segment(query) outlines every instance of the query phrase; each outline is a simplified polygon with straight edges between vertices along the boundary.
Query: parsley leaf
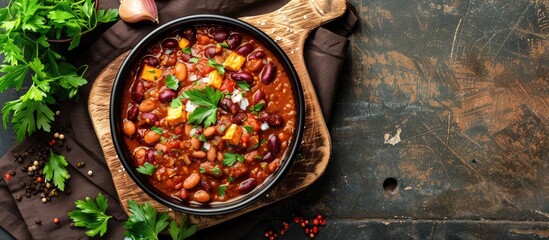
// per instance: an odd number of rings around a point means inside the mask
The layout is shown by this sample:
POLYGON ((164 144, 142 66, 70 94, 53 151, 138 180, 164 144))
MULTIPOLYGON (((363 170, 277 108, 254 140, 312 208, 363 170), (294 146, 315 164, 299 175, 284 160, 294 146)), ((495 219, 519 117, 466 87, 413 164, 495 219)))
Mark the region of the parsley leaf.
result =
POLYGON ((189 62, 194 63, 196 63, 194 64, 198 63, 199 59, 194 57, 192 58, 191 59, 190 57, 189 62))
POLYGON ((215 166, 212 170, 215 175, 217 176, 221 175, 221 171, 218 166, 215 166))
POLYGON ((191 48, 189 47, 184 47, 186 48, 182 49, 182 53, 183 52, 187 54, 192 54, 191 48))
POLYGON ((231 175, 229 175, 228 180, 231 184, 234 180, 233 176, 231 175))
POLYGON ((85 201, 81 200, 77 200, 75 203, 77 209, 67 213, 74 223, 74 226, 79 227, 83 227, 87 228, 86 235, 92 237, 98 234, 98 232, 100 236, 103 236, 107 230, 107 226, 108 220, 113 217, 105 213, 108 207, 108 200, 99 192, 94 202, 91 198, 87 197, 86 196, 85 201))
POLYGON ((265 104, 264 102, 259 102, 261 103, 258 103, 251 107, 250 110, 254 115, 258 115, 259 111, 260 111, 264 108, 265 104))
POLYGON ((204 142, 208 141, 207 140, 204 134, 203 133, 199 135, 198 138, 200 141, 204 142))
POLYGON ((208 127, 216 122, 217 116, 218 104, 223 95, 220 91, 209 86, 205 87, 204 92, 198 89, 194 89, 190 90, 184 92, 183 95, 195 104, 199 105, 189 116, 188 121, 192 124, 198 125, 202 123, 204 124, 204 127, 208 127))
POLYGON ((229 48, 228 44, 224 42, 222 43, 218 43, 218 45, 225 48, 229 48))
POLYGON ((224 185, 220 185, 218 190, 218 194, 221 196, 224 196, 225 195, 225 191, 227 187, 227 185, 223 184, 224 185))
POLYGON ((166 87, 171 88, 169 89, 177 90, 179 87, 179 81, 174 75, 170 74, 168 75, 167 75, 165 79, 166 79, 166 87))
POLYGON ((254 133, 253 127, 251 126, 243 126, 243 127, 247 132, 251 134, 254 133))
POLYGON ((243 90, 246 91, 250 91, 250 87, 249 84, 244 81, 239 81, 238 83, 237 81, 237 85, 243 90))
POLYGON ((261 141, 257 142, 259 143, 254 144, 252 148, 255 149, 256 149, 264 143, 267 141, 265 139, 261 139, 261 141))
POLYGON ((169 229, 169 233, 173 240, 183 240, 189 237, 195 233, 196 233, 197 229, 197 225, 193 225, 195 224, 189 226, 189 224, 187 221, 187 215, 183 214, 182 222, 180 226, 179 227, 175 221, 171 221, 170 224, 169 229))
POLYGON ((152 126, 150 130, 158 134, 162 134, 163 130, 161 128, 154 126, 152 126))
POLYGON ((204 173, 205 172, 205 168, 201 167, 199 167, 199 173, 204 173))
POLYGON ((131 239, 158 239, 158 234, 166 228, 168 224, 169 215, 165 213, 160 213, 148 202, 143 205, 141 205, 136 202, 132 200, 128 201, 129 210, 131 214, 128 219, 123 225, 125 228, 124 236, 131 239))
POLYGON ((156 169, 158 167, 148 162, 147 161, 144 165, 137 168, 135 169, 139 172, 146 175, 152 175, 156 169))
POLYGON ((224 69, 222 64, 219 64, 212 59, 210 57, 208 61, 208 66, 215 68, 219 73, 220 75, 224 75, 225 71, 225 69, 224 69))
POLYGON ((71 177, 65 167, 68 165, 68 164, 64 156, 60 155, 54 154, 52 150, 50 150, 50 158, 47 164, 44 166, 43 171, 45 178, 49 181, 53 180, 53 184, 57 187, 62 191, 64 191, 65 185, 65 181, 71 177))
POLYGON ((180 95, 179 96, 172 100, 170 106, 172 109, 175 108, 179 107, 183 105, 181 100, 183 97, 184 96, 180 95))
POLYGON ((243 156, 239 154, 229 153, 225 153, 224 156, 222 163, 227 166, 231 167, 232 166, 237 162, 235 161, 244 162, 244 158, 243 156))

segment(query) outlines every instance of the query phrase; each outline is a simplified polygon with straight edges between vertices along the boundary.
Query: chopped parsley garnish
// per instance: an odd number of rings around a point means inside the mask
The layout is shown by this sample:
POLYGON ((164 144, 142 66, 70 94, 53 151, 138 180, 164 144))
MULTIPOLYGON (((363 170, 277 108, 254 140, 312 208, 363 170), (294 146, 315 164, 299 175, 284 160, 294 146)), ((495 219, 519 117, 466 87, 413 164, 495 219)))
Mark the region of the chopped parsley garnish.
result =
POLYGON ((205 87, 204 91, 198 89, 194 89, 190 90, 184 92, 184 96, 194 103, 199 106, 190 114, 188 119, 189 123, 198 125, 203 123, 204 127, 208 127, 216 122, 217 116, 218 104, 223 95, 220 91, 209 86, 205 87))
POLYGON ((225 71, 223 67, 223 65, 219 64, 212 59, 210 57, 208 61, 208 66, 215 68, 219 73, 220 75, 224 75, 225 71))
POLYGON ((152 175, 156 169, 158 167, 150 163, 146 162, 144 165, 137 168, 135 169, 139 172, 146 175, 152 175))
POLYGON ((256 104, 250 108, 250 111, 252 111, 254 115, 258 115, 259 111, 260 111, 264 108, 265 104, 264 102, 261 102, 256 104))
POLYGON ((243 156, 239 154, 229 153, 225 153, 224 156, 224 158, 222 162, 224 165, 229 166, 229 167, 234 165, 237 162, 235 161, 244 162, 244 160, 245 160, 243 156))
POLYGON ((189 62, 194 63, 196 63, 194 64, 198 63, 199 59, 194 57, 192 58, 191 59, 190 57, 189 62))
POLYGON ((262 160, 263 158, 264 157, 260 155, 256 155, 255 157, 254 155, 254 159, 262 160))
POLYGON ((234 180, 232 175, 229 175, 228 180, 231 184, 234 180))
POLYGON ((204 173, 205 172, 205 168, 201 167, 200 166, 199 171, 200 173, 204 173))
POLYGON ((175 76, 170 74, 171 75, 167 75, 165 79, 166 79, 166 87, 167 87, 173 90, 177 90, 179 86, 179 81, 175 76))
POLYGON ((163 151, 162 150, 158 150, 156 151, 158 155, 162 155, 163 153, 163 151))
POLYGON ((181 99, 183 96, 181 95, 177 97, 171 101, 171 105, 169 106, 172 108, 176 108, 182 106, 182 102, 181 99))
POLYGON ((253 149, 255 149, 262 145, 262 144, 266 142, 266 140, 265 139, 261 139, 259 142, 254 145, 253 144, 253 149))
POLYGON ((251 134, 251 133, 255 132, 254 131, 252 126, 243 126, 243 127, 247 132, 251 134))
POLYGON ((190 47, 185 47, 187 48, 182 49, 182 52, 188 54, 192 54, 191 49, 190 47))
POLYGON ((219 196, 223 196, 225 195, 225 191, 227 187, 227 185, 223 184, 225 185, 220 185, 218 191, 219 196))
POLYGON ((158 134, 162 134, 163 130, 161 128, 154 126, 152 126, 150 130, 158 134))
POLYGON ((222 47, 227 48, 229 47, 228 44, 223 42, 224 43, 219 43, 218 45, 222 47))
POLYGON ((215 166, 212 170, 215 175, 220 175, 221 173, 221 171, 218 166, 215 166))
POLYGON ((198 137, 199 140, 203 142, 206 142, 207 140, 204 134, 200 134, 198 137))
POLYGON ((250 91, 250 87, 248 83, 244 81, 240 81, 238 83, 237 81, 237 85, 243 90, 246 91, 250 91))

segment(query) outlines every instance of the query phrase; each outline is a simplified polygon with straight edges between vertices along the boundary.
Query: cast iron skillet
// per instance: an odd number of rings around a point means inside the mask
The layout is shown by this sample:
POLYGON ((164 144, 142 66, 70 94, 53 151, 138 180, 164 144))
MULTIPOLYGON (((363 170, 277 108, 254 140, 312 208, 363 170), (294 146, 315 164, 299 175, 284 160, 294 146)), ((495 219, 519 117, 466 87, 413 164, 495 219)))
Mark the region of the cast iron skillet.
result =
POLYGON ((193 214, 204 215, 211 215, 229 213, 240 209, 263 197, 277 182, 288 169, 297 153, 303 132, 305 111, 303 92, 296 71, 285 53, 271 38, 260 30, 240 20, 222 16, 205 14, 184 17, 170 22, 154 30, 138 43, 121 65, 114 82, 110 104, 110 126, 114 145, 118 156, 127 173, 140 188, 152 198, 172 209, 193 214), (196 205, 174 199, 153 187, 142 174, 138 173, 125 143, 122 130, 121 105, 125 84, 129 84, 129 74, 142 58, 150 47, 174 31, 187 27, 205 24, 216 24, 233 28, 243 32, 249 34, 266 46, 277 57, 284 68, 292 85, 297 112, 296 123, 293 139, 285 154, 277 171, 267 178, 264 182, 249 193, 226 202, 206 205, 196 205))

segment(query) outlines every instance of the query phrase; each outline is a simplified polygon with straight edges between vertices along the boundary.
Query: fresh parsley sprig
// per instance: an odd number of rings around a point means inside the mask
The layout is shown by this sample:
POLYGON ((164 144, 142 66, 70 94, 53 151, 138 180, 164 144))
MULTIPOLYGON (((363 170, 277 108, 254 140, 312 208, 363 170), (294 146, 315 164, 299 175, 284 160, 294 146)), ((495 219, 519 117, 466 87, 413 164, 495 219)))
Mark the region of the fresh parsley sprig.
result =
POLYGON ((234 165, 237 161, 242 162, 244 162, 245 159, 244 158, 242 155, 233 153, 225 153, 222 162, 225 165, 230 167, 234 165))
POLYGON ((132 200, 128 201, 129 210, 131 214, 128 219, 123 225, 125 228, 124 236, 128 238, 136 240, 139 239, 151 239, 158 240, 158 234, 162 231, 167 227, 169 223, 167 221, 169 218, 168 214, 164 213, 160 213, 151 205, 148 202, 143 205, 141 205, 136 202, 132 200))
POLYGON ((53 181, 53 183, 59 190, 64 191, 65 185, 65 181, 71 177, 66 169, 66 167, 68 164, 64 156, 55 154, 51 149, 50 152, 50 158, 44 167, 43 170, 45 177, 48 181, 53 181))
POLYGON ((81 200, 77 200, 75 203, 77 209, 74 210, 68 213, 68 216, 73 220, 75 227, 83 227, 87 228, 86 235, 92 237, 98 234, 103 237, 107 230, 107 226, 108 220, 113 217, 105 213, 108 207, 108 200, 99 192, 94 202, 90 197, 85 197, 85 201, 81 200))
POLYGON ((224 69, 222 64, 219 64, 212 59, 210 57, 208 61, 208 66, 215 68, 219 73, 222 77, 224 75, 225 71, 225 69, 224 69))
POLYGON ((187 220, 187 215, 183 214, 182 223, 178 227, 178 225, 175 221, 171 221, 169 227, 169 233, 173 240, 182 240, 186 239, 196 233, 197 229, 197 225, 189 225, 188 221, 187 220))
POLYGON ((202 124, 206 127, 208 127, 216 122, 218 106, 219 101, 223 98, 223 94, 218 90, 207 85, 204 90, 204 91, 197 89, 188 90, 183 93, 184 97, 188 98, 191 102, 199 106, 189 115, 188 121, 192 124, 198 125, 202 124))
POLYGON ((152 175, 156 169, 158 167, 148 162, 147 161, 144 165, 137 168, 135 169, 139 172, 146 175, 152 175))

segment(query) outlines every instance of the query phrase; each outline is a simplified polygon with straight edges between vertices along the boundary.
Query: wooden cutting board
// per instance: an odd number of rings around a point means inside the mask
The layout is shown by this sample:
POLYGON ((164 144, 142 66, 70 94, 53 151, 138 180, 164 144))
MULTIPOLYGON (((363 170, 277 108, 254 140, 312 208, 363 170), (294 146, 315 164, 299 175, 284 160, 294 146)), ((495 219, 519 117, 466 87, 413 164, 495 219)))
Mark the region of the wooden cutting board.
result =
MULTIPOLYGON (((268 196, 241 210, 232 213, 213 216, 206 216, 190 215, 191 222, 197 224, 199 228, 206 228, 296 194, 310 185, 322 175, 326 168, 330 158, 331 150, 330 137, 311 81, 307 72, 302 51, 306 39, 312 29, 343 14, 346 8, 345 0, 293 0, 280 9, 268 14, 242 18, 241 19, 257 27, 272 37, 288 55, 298 73, 304 91, 306 111, 305 129, 301 146, 301 159, 296 159, 284 177, 268 194, 268 196)), ((128 212, 127 201, 131 199, 140 203, 149 202, 160 211, 167 212, 173 217, 178 218, 180 215, 152 199, 139 188, 126 173, 117 157, 111 137, 109 122, 109 101, 114 79, 121 64, 127 55, 126 53, 118 57, 106 67, 94 82, 90 93, 88 106, 93 125, 101 145, 118 194, 124 208, 128 212)))

